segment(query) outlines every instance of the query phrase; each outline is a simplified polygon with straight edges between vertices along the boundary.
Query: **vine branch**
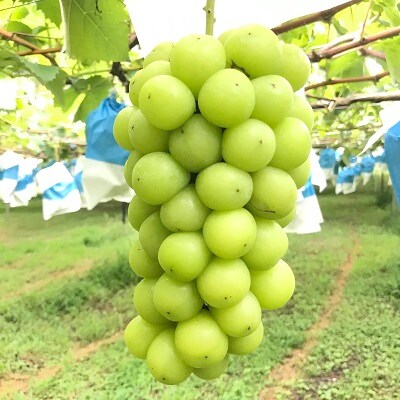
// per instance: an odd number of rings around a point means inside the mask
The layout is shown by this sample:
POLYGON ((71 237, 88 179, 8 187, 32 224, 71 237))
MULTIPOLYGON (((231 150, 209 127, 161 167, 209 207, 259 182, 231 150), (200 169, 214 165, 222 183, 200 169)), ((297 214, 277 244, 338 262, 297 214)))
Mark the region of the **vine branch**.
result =
POLYGON ((371 49, 364 47, 359 50, 362 56, 368 56, 376 58, 383 60, 386 60, 386 57, 384 53, 376 50, 371 49))
POLYGON ((54 48, 40 49, 40 48, 32 50, 24 51, 20 51, 15 53, 19 56, 24 56, 40 54, 41 55, 57 53, 61 51, 62 49, 61 47, 58 47, 54 48))
POLYGON ((206 34, 209 35, 213 35, 215 19, 214 11, 215 7, 215 0, 207 0, 205 7, 202 9, 205 11, 206 15, 206 34))
POLYGON ((309 90, 317 88, 326 86, 346 83, 365 82, 370 81, 374 82, 378 82, 381 79, 391 74, 387 71, 374 75, 366 76, 351 77, 347 78, 329 79, 322 82, 317 83, 306 86, 304 90, 308 91, 309 90))
POLYGON ((337 6, 318 12, 310 14, 291 20, 273 28, 272 29, 275 34, 280 34, 318 21, 329 22, 332 17, 337 13, 342 10, 352 6, 363 1, 364 0, 352 0, 337 6))
POLYGON ((396 91, 392 92, 385 92, 370 94, 360 94, 352 96, 342 98, 326 99, 322 99, 314 103, 310 103, 313 109, 325 109, 323 108, 333 109, 337 107, 346 107, 352 104, 360 102, 366 102, 377 103, 385 101, 395 101, 400 100, 400 91, 396 91))

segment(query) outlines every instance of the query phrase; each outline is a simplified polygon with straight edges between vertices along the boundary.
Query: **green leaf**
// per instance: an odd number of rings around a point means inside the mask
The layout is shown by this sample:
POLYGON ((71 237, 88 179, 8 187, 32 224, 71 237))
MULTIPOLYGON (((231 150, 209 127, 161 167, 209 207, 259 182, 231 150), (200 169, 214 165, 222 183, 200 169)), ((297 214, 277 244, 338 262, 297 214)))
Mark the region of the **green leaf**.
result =
POLYGON ((393 38, 395 39, 388 40, 382 43, 382 47, 385 53, 386 57, 386 61, 389 72, 393 79, 400 83, 400 54, 399 50, 400 46, 400 38, 393 38))
POLYGON ((364 61, 362 57, 358 56, 356 52, 351 52, 337 58, 333 59, 328 62, 328 78, 341 77, 348 77, 359 76, 363 74, 364 65, 364 61))
POLYGON ((92 111, 99 105, 102 100, 108 96, 109 89, 112 87, 112 82, 109 80, 97 75, 90 78, 86 80, 87 86, 86 95, 79 107, 75 115, 74 121, 82 120, 80 121, 85 121, 88 114, 92 111))
POLYGON ((62 21, 61 14, 60 5, 58 0, 41 0, 41 1, 37 3, 37 9, 42 11, 46 17, 47 18, 53 22, 58 26, 61 24, 61 19, 62 21))
POLYGON ((400 13, 397 7, 398 0, 374 0, 373 3, 373 10, 377 11, 380 13, 384 13, 386 18, 388 19, 393 26, 397 26, 400 25, 400 13))
POLYGON ((128 60, 128 40, 129 28, 127 23, 128 16, 122 2, 118 0, 61 0, 63 22, 65 26, 65 41, 67 53, 72 57, 78 60, 86 63, 103 60, 106 61, 121 61, 128 60))

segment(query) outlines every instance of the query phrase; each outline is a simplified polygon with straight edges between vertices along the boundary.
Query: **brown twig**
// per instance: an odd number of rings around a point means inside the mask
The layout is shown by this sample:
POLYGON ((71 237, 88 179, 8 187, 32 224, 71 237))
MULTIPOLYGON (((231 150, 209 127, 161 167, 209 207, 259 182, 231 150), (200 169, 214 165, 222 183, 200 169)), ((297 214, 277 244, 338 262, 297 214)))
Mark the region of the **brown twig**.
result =
MULTIPOLYGON (((10 40, 17 44, 21 45, 28 48, 32 51, 40 51, 41 49, 36 46, 28 41, 19 37, 17 34, 8 31, 2 28, 0 28, 0 36, 8 40, 10 40)), ((55 61, 53 57, 47 54, 43 54, 43 56, 47 58, 53 65, 56 65, 55 61)), ((42 53, 37 53, 40 54, 42 53)))
POLYGON ((40 54, 42 55, 56 53, 60 52, 62 50, 63 49, 60 47, 55 48, 39 49, 36 50, 22 51, 15 53, 20 56, 24 56, 40 54))
POLYGON ((386 58, 385 54, 379 51, 364 47, 360 49, 359 50, 362 56, 368 56, 376 58, 383 60, 386 60, 386 58))
POLYGON ((391 74, 387 71, 374 75, 367 76, 351 77, 347 78, 329 79, 318 83, 312 84, 306 87, 305 88, 306 91, 320 87, 322 87, 326 86, 346 83, 365 82, 369 81, 376 82, 377 82, 384 77, 385 77, 391 74))
POLYGON ((390 38, 396 36, 400 34, 400 27, 395 27, 387 30, 352 41, 352 42, 326 49, 327 48, 323 48, 317 51, 313 51, 308 55, 311 62, 318 62, 323 59, 329 59, 340 54, 353 50, 355 50, 370 43, 384 39, 390 38))
POLYGON ((359 102, 368 102, 377 103, 385 101, 395 101, 400 100, 400 91, 393 92, 386 92, 370 94, 360 94, 343 98, 325 99, 319 101, 311 104, 313 109, 317 109, 342 107, 346 107, 352 104, 359 102))
POLYGON ((352 0, 347 2, 329 9, 318 12, 301 17, 284 23, 271 29, 277 34, 280 34, 311 23, 319 21, 329 22, 332 17, 337 13, 342 10, 352 6, 353 5, 359 3, 364 0, 352 0))

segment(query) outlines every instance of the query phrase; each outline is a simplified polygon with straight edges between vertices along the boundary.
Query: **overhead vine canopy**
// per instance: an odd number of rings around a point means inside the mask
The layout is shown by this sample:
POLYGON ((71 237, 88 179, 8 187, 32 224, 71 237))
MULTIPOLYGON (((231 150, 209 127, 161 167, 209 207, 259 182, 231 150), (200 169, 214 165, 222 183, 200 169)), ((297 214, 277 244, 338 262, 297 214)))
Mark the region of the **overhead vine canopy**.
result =
MULTIPOLYGON (((66 152, 84 143, 82 126, 73 122, 83 120, 115 86, 122 93, 134 71, 141 67, 141 61, 134 49, 138 42, 131 22, 122 0, 2 0, 0 6, 0 84, 15 77, 19 83, 16 105, 0 111, 1 147, 28 148, 35 152, 62 146, 66 152), (26 78, 33 79, 38 83, 34 95, 24 89, 26 78), (44 144, 36 147, 38 135, 44 144)), ((400 100, 400 93, 397 82, 400 78, 400 8, 398 0, 351 0, 339 6, 293 20, 273 29, 282 39, 300 46, 308 53, 313 65, 313 72, 305 91, 316 112, 316 122, 313 133, 314 144, 344 144, 351 149, 359 149, 380 125, 379 113, 381 101, 400 100)))

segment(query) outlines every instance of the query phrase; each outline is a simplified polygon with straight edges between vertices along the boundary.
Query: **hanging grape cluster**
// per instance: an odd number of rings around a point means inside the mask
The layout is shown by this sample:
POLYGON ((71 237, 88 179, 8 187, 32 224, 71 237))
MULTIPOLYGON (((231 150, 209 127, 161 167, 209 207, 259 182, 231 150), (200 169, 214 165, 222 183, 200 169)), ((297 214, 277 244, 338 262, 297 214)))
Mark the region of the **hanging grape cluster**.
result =
POLYGON ((229 354, 244 355, 256 351, 264 335, 261 309, 274 310, 285 305, 293 293, 296 282, 291 268, 282 260, 288 248, 288 237, 283 229, 295 216, 297 189, 304 185, 310 174, 309 156, 311 145, 310 129, 313 123, 313 111, 303 95, 296 93, 305 83, 310 72, 310 63, 305 53, 295 45, 282 43, 272 31, 258 24, 227 31, 218 39, 208 35, 195 34, 184 37, 176 43, 160 43, 144 61, 144 68, 135 74, 130 84, 129 95, 133 105, 122 110, 115 119, 114 134, 119 144, 131 151, 125 166, 125 178, 136 194, 128 209, 129 222, 140 234, 130 251, 129 258, 131 269, 143 279, 135 289, 133 299, 138 316, 131 321, 125 331, 125 342, 130 352, 138 358, 145 359, 149 370, 158 381, 167 384, 180 384, 192 374, 204 379, 214 379, 226 370, 229 354))

